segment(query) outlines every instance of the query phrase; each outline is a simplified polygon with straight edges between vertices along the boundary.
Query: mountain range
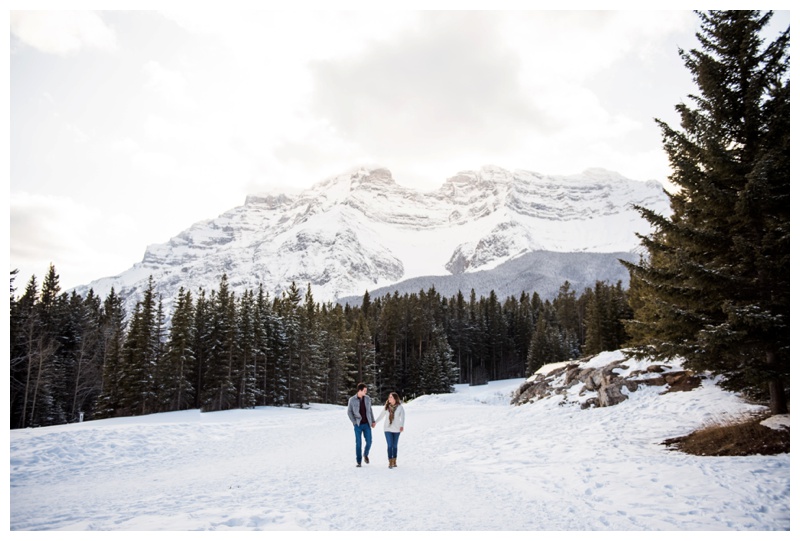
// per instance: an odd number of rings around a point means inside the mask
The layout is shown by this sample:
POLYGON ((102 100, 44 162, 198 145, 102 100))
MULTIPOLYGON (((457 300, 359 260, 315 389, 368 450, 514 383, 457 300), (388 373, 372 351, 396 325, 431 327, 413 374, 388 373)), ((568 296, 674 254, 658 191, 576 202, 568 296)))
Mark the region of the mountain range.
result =
POLYGON ((670 206, 662 185, 655 181, 639 182, 605 170, 593 169, 572 176, 547 176, 532 172, 487 166, 475 171, 463 171, 445 181, 438 190, 422 192, 397 184, 388 168, 363 167, 326 179, 297 194, 265 194, 248 196, 243 204, 215 218, 198 222, 163 244, 149 245, 141 262, 117 276, 98 279, 75 290, 84 295, 90 288, 103 298, 112 288, 125 299, 129 314, 152 276, 169 312, 179 287, 193 292, 217 290, 223 273, 234 293, 260 287, 277 297, 294 282, 303 290, 309 283, 316 301, 358 302, 367 290, 373 296, 397 291, 401 294, 434 287, 448 297, 460 290, 467 296, 473 288, 480 297, 493 289, 500 298, 525 291, 539 293, 542 298, 552 298, 566 280, 579 292, 599 280, 627 282, 627 273, 618 259, 636 260, 640 245, 637 235, 650 233, 650 226, 632 206, 637 204, 666 215, 670 206))

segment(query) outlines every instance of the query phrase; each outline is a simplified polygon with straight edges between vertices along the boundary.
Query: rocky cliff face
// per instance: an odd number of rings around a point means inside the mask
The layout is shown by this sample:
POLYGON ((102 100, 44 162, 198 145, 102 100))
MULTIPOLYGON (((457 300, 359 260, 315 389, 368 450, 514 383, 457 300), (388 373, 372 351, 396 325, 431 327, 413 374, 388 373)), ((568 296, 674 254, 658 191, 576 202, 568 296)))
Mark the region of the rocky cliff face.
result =
POLYGON ((77 289, 80 294, 91 288, 103 297, 113 288, 133 305, 152 275, 168 308, 180 285, 191 291, 216 289, 224 272, 234 293, 263 286, 267 292, 277 296, 293 282, 303 287, 310 283, 317 301, 335 300, 422 276, 463 275, 490 270, 530 252, 587 253, 633 252, 639 245, 636 233, 649 233, 649 226, 632 207, 635 203, 665 214, 669 205, 660 183, 637 182, 606 171, 593 170, 571 177, 548 177, 530 172, 487 167, 477 171, 465 171, 447 180, 437 191, 422 193, 399 185, 386 168, 359 169, 324 180, 298 195, 252 195, 241 205, 214 219, 196 223, 166 243, 148 246, 142 261, 118 276, 100 279, 77 289))

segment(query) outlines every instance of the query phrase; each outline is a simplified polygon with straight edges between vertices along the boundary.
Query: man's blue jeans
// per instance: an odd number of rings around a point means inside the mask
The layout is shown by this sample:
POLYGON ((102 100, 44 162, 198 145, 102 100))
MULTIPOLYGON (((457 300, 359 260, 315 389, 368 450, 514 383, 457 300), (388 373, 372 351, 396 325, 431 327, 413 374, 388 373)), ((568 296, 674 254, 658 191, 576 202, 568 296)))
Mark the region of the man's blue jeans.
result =
POLYGON ((397 451, 400 433, 401 432, 394 432, 386 431, 384 432, 387 444, 387 453, 389 459, 397 459, 397 451))
POLYGON ((369 452, 372 444, 372 431, 369 424, 361 424, 359 425, 354 425, 356 448, 356 453, 357 463, 361 465, 362 457, 361 438, 363 433, 366 444, 364 450, 364 456, 369 456, 369 452))

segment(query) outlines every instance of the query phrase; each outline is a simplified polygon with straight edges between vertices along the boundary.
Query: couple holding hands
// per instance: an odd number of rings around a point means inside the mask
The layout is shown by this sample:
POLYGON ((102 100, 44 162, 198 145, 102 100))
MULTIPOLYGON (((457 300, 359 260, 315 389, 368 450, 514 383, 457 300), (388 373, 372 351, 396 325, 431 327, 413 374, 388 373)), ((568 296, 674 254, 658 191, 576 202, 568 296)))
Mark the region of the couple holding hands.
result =
POLYGON ((400 433, 404 430, 405 414, 399 396, 396 392, 391 392, 378 418, 374 420, 371 404, 371 398, 367 395, 368 389, 365 383, 359 383, 357 387, 357 393, 349 399, 347 411, 348 416, 354 427, 356 442, 356 451, 357 467, 361 467, 362 457, 361 439, 363 434, 366 443, 363 454, 363 461, 369 465, 369 452, 372 442, 372 436, 371 429, 375 427, 378 422, 385 418, 384 431, 387 443, 387 451, 390 469, 396 467, 397 449, 400 433))

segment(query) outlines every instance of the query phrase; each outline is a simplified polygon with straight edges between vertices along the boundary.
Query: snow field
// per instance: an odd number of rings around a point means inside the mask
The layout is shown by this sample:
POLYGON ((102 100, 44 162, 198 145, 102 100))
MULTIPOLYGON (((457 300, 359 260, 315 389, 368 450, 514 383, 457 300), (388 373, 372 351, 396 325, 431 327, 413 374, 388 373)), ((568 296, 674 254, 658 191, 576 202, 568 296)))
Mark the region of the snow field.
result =
MULTIPOLYGON (((710 382, 693 392, 659 395, 661 389, 649 387, 635 393, 618 406, 584 410, 555 398, 517 407, 508 405, 511 392, 522 383, 521 378, 477 387, 457 386, 456 394, 419 397, 406 403, 407 423, 399 442, 398 468, 389 470, 382 427, 374 428, 371 464, 355 469, 354 435, 344 406, 312 405, 310 409, 266 408, 208 413, 189 411, 10 432, 10 530, 144 530, 449 531, 770 530, 790 530, 789 455, 726 458, 689 456, 666 450, 662 440, 687 433, 709 420, 753 408, 710 382)), ((376 414, 383 397, 373 397, 376 414)))

